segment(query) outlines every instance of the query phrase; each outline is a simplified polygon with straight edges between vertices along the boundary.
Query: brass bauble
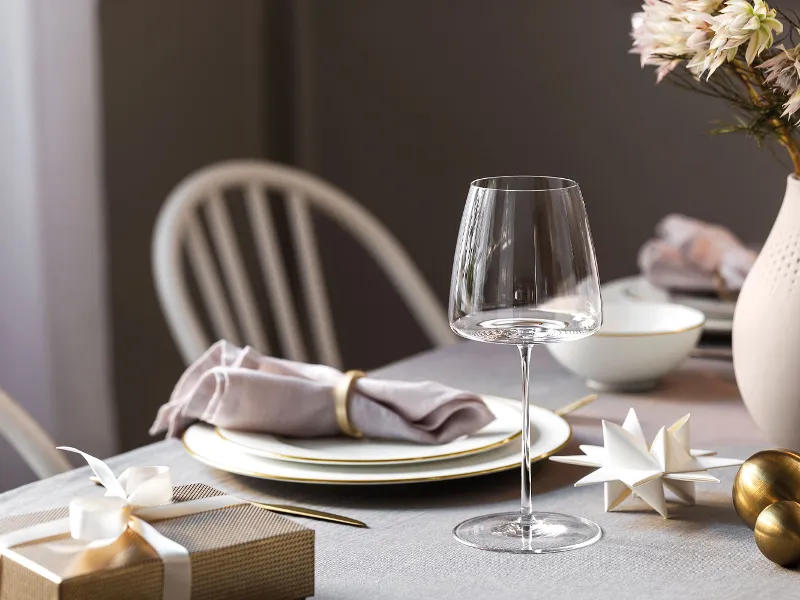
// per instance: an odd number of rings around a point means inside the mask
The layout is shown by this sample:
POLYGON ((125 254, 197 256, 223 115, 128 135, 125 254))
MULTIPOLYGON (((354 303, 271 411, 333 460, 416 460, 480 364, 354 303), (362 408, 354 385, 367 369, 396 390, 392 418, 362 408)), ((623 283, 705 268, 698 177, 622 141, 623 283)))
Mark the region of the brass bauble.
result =
POLYGON ((751 529, 755 528, 756 522, 763 510, 777 502, 786 500, 800 501, 800 454, 787 450, 766 450, 754 454, 742 464, 735 478, 733 488, 733 503, 737 513, 751 529))
POLYGON ((800 503, 793 501, 779 501, 765 508, 758 517, 755 524, 755 540, 759 549, 769 560, 786 567, 797 565, 800 561, 800 503))

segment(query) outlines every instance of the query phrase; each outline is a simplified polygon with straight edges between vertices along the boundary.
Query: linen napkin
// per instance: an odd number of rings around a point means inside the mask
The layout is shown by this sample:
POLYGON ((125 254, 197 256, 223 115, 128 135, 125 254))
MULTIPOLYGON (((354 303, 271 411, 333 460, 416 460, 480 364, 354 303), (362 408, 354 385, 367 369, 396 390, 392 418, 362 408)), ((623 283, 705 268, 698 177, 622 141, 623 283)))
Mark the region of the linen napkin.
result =
POLYGON ((718 290, 717 275, 728 290, 739 291, 747 274, 755 261, 756 253, 748 248, 727 228, 677 214, 672 214, 663 218, 656 226, 656 238, 648 240, 639 251, 638 262, 641 271, 647 280, 660 287, 677 290, 712 292, 718 290))
MULTIPOLYGON (((216 343, 186 371, 177 384, 168 403, 162 406, 150 431, 151 436, 166 431, 168 437, 180 436, 190 424, 199 420, 221 427, 293 437, 335 436, 341 433, 335 415, 333 389, 345 375, 333 367, 302 363, 261 355, 250 347, 240 348, 224 340, 216 343)), ((475 432, 494 420, 494 416, 479 396, 434 382, 406 382, 364 377, 354 383, 349 406, 349 421, 367 437, 402 440, 426 444, 443 444, 475 432)))

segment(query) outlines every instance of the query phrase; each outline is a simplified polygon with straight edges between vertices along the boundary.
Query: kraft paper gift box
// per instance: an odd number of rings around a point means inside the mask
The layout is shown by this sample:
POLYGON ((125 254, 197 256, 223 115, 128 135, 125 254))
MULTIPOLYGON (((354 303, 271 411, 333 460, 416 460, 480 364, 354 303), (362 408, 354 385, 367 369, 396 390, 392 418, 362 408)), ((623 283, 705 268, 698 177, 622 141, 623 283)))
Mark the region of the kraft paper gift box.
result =
MULTIPOLYGON (((191 563, 191 600, 246 600, 253 599, 292 600, 311 596, 314 592, 314 531, 254 505, 244 503, 225 508, 162 520, 147 520, 159 533, 188 549, 191 563)), ((12 547, 3 556, 0 565, 0 600, 162 600, 164 562, 138 533, 128 529, 110 545, 92 548, 66 534, 12 547)), ((0 519, 0 536, 34 525, 68 517, 69 509, 64 508, 0 519)), ((224 495, 220 491, 202 484, 174 487, 173 503, 224 495)))

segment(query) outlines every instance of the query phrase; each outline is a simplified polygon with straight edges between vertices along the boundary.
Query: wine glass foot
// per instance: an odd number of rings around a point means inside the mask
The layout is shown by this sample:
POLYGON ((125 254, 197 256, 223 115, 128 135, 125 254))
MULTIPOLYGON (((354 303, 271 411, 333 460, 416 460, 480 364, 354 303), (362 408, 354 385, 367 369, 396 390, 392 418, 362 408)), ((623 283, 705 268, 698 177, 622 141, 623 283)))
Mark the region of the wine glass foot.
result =
POLYGON ((453 533, 456 539, 462 543, 480 549, 500 552, 541 554, 567 551, 585 547, 597 542, 602 537, 602 529, 595 523, 583 518, 558 513, 538 512, 533 515, 534 521, 530 524, 521 524, 519 512, 507 512, 480 516, 465 521, 454 528, 453 533))

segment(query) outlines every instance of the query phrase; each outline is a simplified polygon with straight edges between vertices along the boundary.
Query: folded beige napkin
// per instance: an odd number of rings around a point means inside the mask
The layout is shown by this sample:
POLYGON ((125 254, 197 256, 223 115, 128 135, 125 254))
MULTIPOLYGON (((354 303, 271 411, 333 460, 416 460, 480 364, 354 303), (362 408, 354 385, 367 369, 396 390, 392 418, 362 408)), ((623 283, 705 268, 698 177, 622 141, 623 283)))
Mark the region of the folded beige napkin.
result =
POLYGON ((756 253, 743 245, 727 228, 673 213, 662 219, 656 227, 656 238, 648 240, 639 252, 638 263, 641 271, 648 281, 661 287, 677 290, 705 291, 712 292, 718 290, 717 275, 721 278, 726 289, 736 291, 740 290, 746 276, 755 261, 756 253))
MULTIPOLYGON (((241 348, 223 340, 215 344, 186 371, 177 384, 168 403, 162 406, 150 431, 152 436, 167 431, 168 437, 179 436, 192 423, 199 420, 221 427, 296 437, 334 436, 341 433, 335 415, 333 389, 345 376, 335 368, 290 361, 261 355, 249 347, 241 348)), ((364 377, 355 381, 349 406, 349 421, 367 437, 402 440, 430 444, 442 444, 478 430, 494 420, 494 416, 479 396, 434 382, 403 382, 364 377)))

